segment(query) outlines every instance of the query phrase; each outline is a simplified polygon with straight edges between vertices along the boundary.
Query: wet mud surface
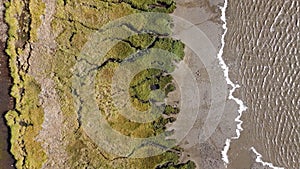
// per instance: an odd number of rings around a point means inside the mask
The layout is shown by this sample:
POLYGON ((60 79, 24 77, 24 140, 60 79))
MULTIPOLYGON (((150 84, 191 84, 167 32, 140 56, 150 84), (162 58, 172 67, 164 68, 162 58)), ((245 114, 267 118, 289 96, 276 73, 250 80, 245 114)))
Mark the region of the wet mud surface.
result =
MULTIPOLYGON (((227 18, 228 32, 226 36, 226 40, 224 57, 230 68, 230 78, 241 86, 234 94, 237 97, 244 101, 248 109, 243 113, 242 118, 244 131, 241 132, 241 137, 237 140, 233 140, 229 152, 229 159, 230 163, 229 168, 256 168, 253 163, 256 156, 251 149, 253 146, 262 156, 262 160, 273 164, 274 166, 288 168, 300 168, 299 154, 300 150, 300 127, 299 123, 300 119, 300 95, 299 91, 300 83, 300 55, 299 51, 300 47, 299 38, 300 27, 299 23, 300 13, 300 2, 296 0, 286 1, 238 1, 230 0, 228 3, 227 18)), ((261 166, 259 168, 269 168, 261 166)))

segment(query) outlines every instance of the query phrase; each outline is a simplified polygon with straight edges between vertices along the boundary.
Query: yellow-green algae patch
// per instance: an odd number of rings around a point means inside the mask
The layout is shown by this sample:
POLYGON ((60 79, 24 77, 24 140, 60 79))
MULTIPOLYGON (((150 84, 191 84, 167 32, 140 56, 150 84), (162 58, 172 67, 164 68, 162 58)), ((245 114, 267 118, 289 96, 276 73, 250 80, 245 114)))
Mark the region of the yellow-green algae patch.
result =
MULTIPOLYGON (((9 27, 6 53, 9 55, 9 65, 13 81, 13 85, 11 90, 11 94, 15 100, 15 106, 14 110, 9 111, 5 116, 7 123, 10 127, 11 135, 11 151, 17 161, 16 166, 18 168, 41 168, 43 163, 46 159, 45 153, 40 143, 35 140, 36 137, 41 129, 41 125, 43 122, 43 111, 40 106, 38 96, 40 92, 40 88, 33 78, 26 74, 25 70, 21 68, 22 66, 18 60, 19 55, 23 53, 22 46, 18 46, 18 41, 22 38, 18 32, 23 32, 27 34, 30 29, 27 24, 22 22, 29 21, 23 18, 30 17, 31 16, 21 16, 30 13, 24 11, 26 6, 27 1, 12 0, 5 4, 6 8, 5 16, 5 20, 9 27), (20 25, 26 25, 26 27, 22 26, 22 31, 20 25)), ((36 5, 38 4, 42 5, 41 1, 29 2, 36 5)), ((36 29, 39 25, 31 26, 32 29, 36 29)), ((32 18, 36 18, 35 14, 31 14, 32 18)), ((35 11, 43 10, 42 7, 37 9, 35 11)))
POLYGON ((30 42, 34 42, 38 40, 37 33, 37 29, 40 27, 41 23, 41 17, 43 13, 44 15, 45 7, 45 3, 42 2, 42 0, 29 0, 29 10, 31 15, 30 32, 30 42))
POLYGON ((10 126, 12 138, 11 139, 11 145, 12 143, 11 151, 17 161, 16 168, 41 168, 43 163, 47 159, 40 143, 35 140, 41 129, 41 125, 43 122, 43 111, 39 104, 38 95, 40 92, 39 87, 32 77, 26 75, 24 81, 24 91, 21 102, 19 104, 21 105, 20 108, 8 112, 5 117, 9 126, 10 126))
MULTIPOLYGON (((171 12, 175 9, 175 2, 171 0, 126 0, 122 1, 116 0, 57 0, 56 7, 56 13, 51 24, 53 33, 56 37, 57 48, 54 55, 48 60, 53 73, 53 79, 56 83, 56 89, 60 99, 61 110, 64 117, 63 121, 66 128, 64 135, 68 145, 66 149, 69 157, 65 167, 74 168, 115 168, 119 169, 142 168, 195 168, 194 162, 189 162, 181 164, 178 162, 180 150, 175 148, 160 155, 152 157, 136 159, 132 158, 117 157, 104 151, 93 142, 86 134, 80 125, 76 111, 75 113, 72 85, 72 69, 78 60, 81 49, 87 41, 89 36, 95 31, 108 22, 124 16, 142 11, 148 11, 171 12)), ((11 95, 16 99, 16 105, 15 110, 8 112, 6 116, 7 122, 11 129, 12 136, 11 140, 12 146, 12 152, 17 161, 16 168, 40 168, 47 158, 40 144, 35 139, 41 129, 41 125, 43 122, 43 111, 39 104, 38 95, 40 91, 40 87, 32 78, 19 68, 17 63, 18 55, 22 53, 22 49, 17 49, 15 44, 18 39, 17 33, 19 24, 16 16, 20 15, 24 6, 23 1, 12 0, 7 4, 6 19, 9 26, 9 38, 7 48, 7 52, 10 57, 10 67, 14 82, 11 95)), ((183 51, 184 45, 179 41, 147 34, 131 36, 127 41, 123 41, 119 43, 106 55, 106 59, 112 58, 123 59, 141 49, 146 49, 150 44, 154 47, 163 49, 173 53, 177 54, 178 58, 174 58, 175 62, 181 60, 184 55, 183 51)), ((119 115, 116 110, 116 116, 109 121, 112 127, 126 135, 131 135, 137 137, 149 137, 163 132, 166 124, 176 120, 173 118, 166 118, 162 117, 151 123, 142 124, 134 123, 119 115)), ((132 95, 138 95, 147 101, 149 90, 145 90, 145 87, 156 84, 165 89, 166 95, 175 89, 170 76, 162 76, 160 71, 150 70, 147 72, 142 72, 132 82, 132 95), (142 81, 149 76, 153 76, 158 73, 165 80, 159 81, 154 78, 146 82, 143 87, 136 84, 142 81)), ((111 62, 98 70, 96 86, 99 109, 112 108, 114 107, 106 104, 111 100, 110 91, 110 82, 114 72, 118 66, 118 62, 111 62)), ((40 18, 43 13, 45 7, 41 0, 29 0, 29 12, 31 16, 31 23, 29 29, 29 41, 33 42, 37 40, 37 30, 41 23, 40 18)), ((139 109, 143 110, 148 108, 148 104, 141 103, 141 100, 135 100, 133 96, 132 103, 139 109)), ((177 114, 179 110, 167 104, 164 115, 177 114)))

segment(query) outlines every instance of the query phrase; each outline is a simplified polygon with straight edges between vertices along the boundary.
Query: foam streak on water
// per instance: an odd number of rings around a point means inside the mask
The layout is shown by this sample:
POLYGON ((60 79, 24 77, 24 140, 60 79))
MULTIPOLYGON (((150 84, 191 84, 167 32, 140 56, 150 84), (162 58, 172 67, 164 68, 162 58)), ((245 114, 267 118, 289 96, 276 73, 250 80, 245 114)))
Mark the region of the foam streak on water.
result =
POLYGON ((255 153, 257 157, 255 161, 262 164, 263 166, 267 166, 274 169, 285 169, 282 167, 277 167, 272 164, 273 163, 264 162, 262 159, 262 155, 258 153, 254 147, 251 147, 251 150, 255 153))
POLYGON ((239 106, 238 112, 239 114, 235 120, 237 123, 238 121, 236 132, 236 136, 226 140, 225 146, 222 152, 221 151, 222 157, 222 159, 225 163, 225 165, 229 163, 228 155, 227 155, 230 145, 231 139, 238 139, 240 136, 240 132, 243 130, 242 125, 243 121, 240 120, 242 114, 247 108, 243 102, 243 101, 239 99, 234 97, 233 94, 236 89, 239 88, 239 85, 232 82, 229 77, 229 69, 227 65, 225 63, 222 57, 223 55, 223 51, 225 44, 225 37, 228 29, 227 28, 226 15, 226 11, 228 3, 228 0, 225 0, 224 2, 224 6, 222 7, 220 7, 222 13, 221 18, 222 22, 223 20, 223 24, 222 28, 224 29, 224 32, 221 38, 221 44, 222 44, 219 52, 217 56, 217 57, 219 60, 219 62, 224 72, 224 75, 226 79, 227 84, 231 86, 232 88, 230 91, 228 99, 234 100, 239 106))

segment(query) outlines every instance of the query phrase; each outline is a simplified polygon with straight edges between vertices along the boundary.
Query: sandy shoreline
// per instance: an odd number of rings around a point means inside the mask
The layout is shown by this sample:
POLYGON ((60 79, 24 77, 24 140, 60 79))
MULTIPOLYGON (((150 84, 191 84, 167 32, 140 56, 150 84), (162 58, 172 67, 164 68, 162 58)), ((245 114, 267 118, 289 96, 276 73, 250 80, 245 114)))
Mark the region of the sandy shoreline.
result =
MULTIPOLYGON (((182 157, 182 160, 191 159, 196 162, 198 169, 206 168, 210 169, 219 168, 217 169, 225 168, 221 153, 224 147, 225 141, 226 139, 234 136, 237 124, 234 120, 238 114, 237 110, 238 108, 236 103, 232 100, 227 100, 221 121, 215 131, 209 139, 202 143, 199 143, 199 133, 203 124, 203 118, 205 118, 205 113, 210 107, 209 101, 207 106, 201 107, 199 116, 192 130, 182 142, 181 146, 185 148, 185 156, 182 157)), ((177 0, 177 8, 174 13, 175 15, 183 18, 195 24, 199 29, 205 33, 215 47, 216 49, 215 56, 216 58, 221 47, 221 38, 224 31, 222 27, 221 12, 220 7, 223 5, 223 1, 206 1, 200 2, 196 0, 192 1, 184 0, 177 0)), ((209 77, 205 75, 206 69, 205 67, 201 68, 202 63, 194 61, 192 52, 186 51, 187 65, 195 65, 202 70, 199 71, 201 80, 198 83, 205 86, 210 85, 209 83, 206 84, 202 81, 210 82, 209 77)), ((209 100, 213 98, 206 94, 200 94, 201 96, 209 100)), ((201 89, 206 90, 209 94, 211 89, 201 87, 201 89)), ((217 68, 220 65, 216 64, 217 68)), ((229 96, 229 89, 228 91, 227 90, 229 96)), ((225 80, 225 78, 221 80, 225 80)))

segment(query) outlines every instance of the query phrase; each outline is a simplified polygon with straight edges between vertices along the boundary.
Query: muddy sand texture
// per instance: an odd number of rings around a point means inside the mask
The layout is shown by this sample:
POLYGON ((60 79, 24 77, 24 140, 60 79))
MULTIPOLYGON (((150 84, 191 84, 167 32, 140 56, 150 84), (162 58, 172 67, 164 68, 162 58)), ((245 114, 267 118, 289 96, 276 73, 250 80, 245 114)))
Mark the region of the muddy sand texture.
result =
POLYGON ((226 36, 226 41, 224 57, 230 68, 230 78, 240 84, 241 88, 237 89, 234 95, 244 101, 248 108, 244 113, 242 117, 244 131, 241 132, 241 137, 237 140, 233 140, 229 154, 230 168, 269 168, 261 165, 258 167, 253 165, 253 153, 249 148, 254 147, 258 153, 262 154, 262 160, 278 167, 291 168, 299 168, 300 163, 299 159, 300 145, 299 111, 300 103, 299 87, 300 83, 299 76, 300 69, 299 40, 299 32, 300 4, 298 0, 284 1, 254 1, 250 0, 240 1, 229 0, 227 13, 228 27, 228 32, 226 36))
MULTIPOLYGON (((196 163, 198 168, 214 169, 216 168, 220 169, 225 168, 225 166, 221 156, 221 152, 224 146, 226 138, 234 136, 237 123, 234 120, 237 115, 237 104, 231 100, 227 100, 225 104, 225 109, 219 111, 223 111, 223 116, 215 131, 207 141, 199 143, 199 138, 198 138, 210 107, 211 101, 210 84, 210 78, 208 75, 205 67, 199 58, 190 49, 186 49, 186 56, 185 61, 194 73, 200 90, 200 96, 206 104, 203 104, 200 109, 199 115, 191 131, 181 143, 180 145, 184 148, 184 155, 181 160, 193 159, 196 163)), ((216 60, 215 68, 220 66, 216 58, 221 46, 221 37, 223 33, 221 17, 221 10, 218 8, 223 5, 223 1, 214 1, 184 0, 177 0, 177 8, 174 13, 174 15, 181 17, 194 24, 204 33, 215 47, 215 51, 214 56, 216 60)), ((228 91, 227 95, 229 94, 229 90, 223 89, 228 91)), ((225 80, 225 78, 220 80, 225 80)))

